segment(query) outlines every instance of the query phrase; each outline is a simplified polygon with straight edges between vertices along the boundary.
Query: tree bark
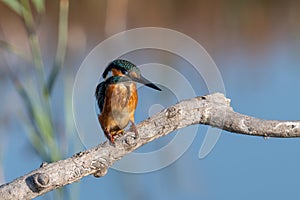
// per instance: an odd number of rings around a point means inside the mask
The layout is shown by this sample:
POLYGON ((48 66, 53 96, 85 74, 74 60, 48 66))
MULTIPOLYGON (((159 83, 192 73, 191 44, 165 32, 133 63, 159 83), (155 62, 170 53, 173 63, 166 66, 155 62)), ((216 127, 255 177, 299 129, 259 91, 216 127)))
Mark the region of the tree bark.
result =
POLYGON ((54 189, 61 187, 79 180, 84 177, 92 174, 96 177, 104 176, 110 166, 127 154, 135 150, 146 143, 184 127, 195 124, 204 124, 219 128, 231 132, 254 136, 288 138, 295 137, 300 137, 300 121, 280 121, 259 119, 235 112, 230 106, 230 100, 220 93, 216 93, 208 95, 186 100, 163 110, 159 113, 147 119, 136 126, 139 134, 136 139, 133 132, 127 131, 115 141, 115 145, 106 142, 88 150, 74 154, 72 157, 52 163, 44 163, 37 169, 6 184, 0 186, 0 196, 2 200, 31 199, 46 193, 54 189))

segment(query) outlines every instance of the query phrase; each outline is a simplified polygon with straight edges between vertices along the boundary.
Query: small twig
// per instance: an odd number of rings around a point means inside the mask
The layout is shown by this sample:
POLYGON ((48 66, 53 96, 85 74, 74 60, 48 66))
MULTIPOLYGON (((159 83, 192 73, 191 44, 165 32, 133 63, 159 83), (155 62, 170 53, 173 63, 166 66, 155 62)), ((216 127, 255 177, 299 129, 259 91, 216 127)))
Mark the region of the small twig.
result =
POLYGON ((230 100, 225 98, 223 94, 217 93, 209 95, 195 98, 183 101, 160 112, 137 125, 137 129, 139 133, 139 138, 132 138, 133 133, 127 132, 119 138, 116 138, 116 142, 115 146, 111 145, 107 142, 85 151, 78 153, 67 159, 48 164, 44 162, 40 168, 35 170, 4 185, 0 186, 0 195, 2 200, 30 199, 46 193, 54 189, 59 188, 79 180, 85 176, 93 174, 97 177, 104 176, 107 172, 108 168, 124 156, 135 150, 146 143, 184 127, 195 124, 205 124, 232 132, 256 136, 285 138, 288 137, 300 137, 300 121, 282 121, 264 120, 244 115, 234 112, 230 105, 230 100))

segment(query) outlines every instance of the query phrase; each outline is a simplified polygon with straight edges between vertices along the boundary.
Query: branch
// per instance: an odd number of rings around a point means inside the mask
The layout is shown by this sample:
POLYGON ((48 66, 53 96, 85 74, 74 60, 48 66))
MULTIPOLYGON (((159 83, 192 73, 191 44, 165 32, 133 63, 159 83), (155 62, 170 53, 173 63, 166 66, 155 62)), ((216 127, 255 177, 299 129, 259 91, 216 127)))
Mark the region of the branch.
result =
POLYGON ((234 112, 230 105, 230 100, 225 98, 223 94, 217 93, 209 95, 195 98, 183 101, 175 105, 165 109, 137 125, 137 129, 139 133, 138 138, 134 138, 134 134, 128 131, 122 136, 116 139, 115 147, 107 142, 85 151, 78 153, 67 159, 48 164, 44 163, 37 169, 4 185, 0 186, 0 195, 2 200, 30 199, 46 193, 54 189, 61 187, 79 180, 84 177, 93 174, 97 177, 104 176, 110 166, 127 154, 135 150, 146 143, 184 127, 195 124, 204 124, 208 125, 232 132, 243 134, 256 136, 285 138, 289 137, 300 137, 300 121, 280 121, 259 119, 234 112))

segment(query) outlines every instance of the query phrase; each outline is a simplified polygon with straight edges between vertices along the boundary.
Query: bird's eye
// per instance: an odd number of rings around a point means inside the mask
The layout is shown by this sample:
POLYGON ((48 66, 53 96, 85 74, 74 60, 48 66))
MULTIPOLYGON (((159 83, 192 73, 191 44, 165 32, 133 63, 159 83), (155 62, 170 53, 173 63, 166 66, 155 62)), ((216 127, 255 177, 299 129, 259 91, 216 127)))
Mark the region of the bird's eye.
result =
POLYGON ((124 70, 122 70, 122 73, 126 75, 128 75, 128 71, 124 70))

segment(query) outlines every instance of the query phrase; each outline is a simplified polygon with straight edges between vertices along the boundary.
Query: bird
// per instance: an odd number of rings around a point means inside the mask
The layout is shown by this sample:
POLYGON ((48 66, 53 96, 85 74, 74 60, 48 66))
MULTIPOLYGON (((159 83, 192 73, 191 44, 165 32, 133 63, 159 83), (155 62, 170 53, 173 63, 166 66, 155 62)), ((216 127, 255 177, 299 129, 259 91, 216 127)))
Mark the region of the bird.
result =
POLYGON ((151 88, 156 90, 161 91, 161 89, 151 82, 142 76, 140 69, 136 65, 131 62, 127 60, 120 59, 116 59, 109 64, 103 72, 102 76, 105 80, 98 84, 95 91, 95 95, 100 114, 98 114, 98 120, 105 135, 109 141, 113 144, 115 144, 115 137, 118 135, 123 133, 125 128, 128 126, 129 122, 131 123, 131 127, 137 137, 138 133, 135 124, 134 114, 137 106, 138 100, 138 96, 136 82, 141 83, 151 88), (109 73, 111 73, 111 77, 107 77, 109 73))

